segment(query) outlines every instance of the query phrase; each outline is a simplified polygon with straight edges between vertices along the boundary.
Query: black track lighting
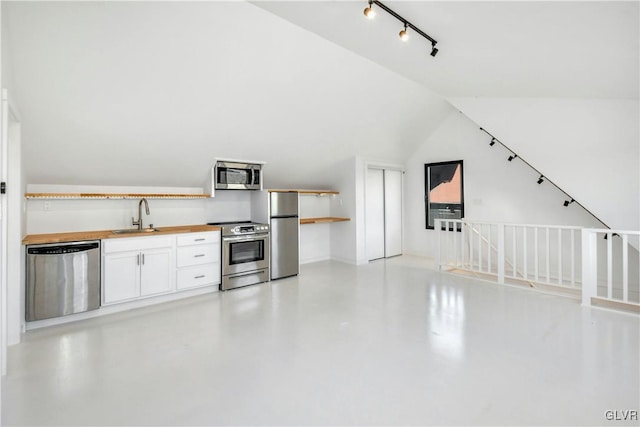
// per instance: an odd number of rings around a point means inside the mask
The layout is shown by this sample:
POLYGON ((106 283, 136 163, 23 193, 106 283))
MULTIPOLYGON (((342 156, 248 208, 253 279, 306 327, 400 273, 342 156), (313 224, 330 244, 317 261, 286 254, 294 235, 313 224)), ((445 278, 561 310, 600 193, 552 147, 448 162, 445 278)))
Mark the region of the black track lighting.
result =
MULTIPOLYGON (((572 198, 550 179, 542 174, 523 158, 520 158, 520 162, 530 168, 539 175, 537 182, 539 184, 546 182, 547 184, 556 188, 570 200, 563 201, 563 206, 566 207, 577 201, 572 198)), ((478 128, 491 138, 489 145, 492 146, 497 142, 510 154, 507 160, 510 162, 520 157, 512 151, 510 147, 494 137, 492 134, 482 127, 478 128)), ((608 225, 586 208, 579 203, 576 204, 604 226, 605 228, 610 229, 608 225)), ((611 234, 615 236, 615 232, 611 234)))
POLYGON ((433 58, 436 56, 439 50, 436 46, 438 42, 433 38, 421 30, 404 18, 378 0, 369 0, 368 2, 369 6, 364 9, 364 15, 371 20, 375 15, 375 11, 372 7, 373 3, 382 9, 404 24, 404 29, 400 31, 399 36, 404 41, 408 40, 409 35, 406 29, 410 28, 418 34, 428 40, 432 46, 430 54, 433 58))

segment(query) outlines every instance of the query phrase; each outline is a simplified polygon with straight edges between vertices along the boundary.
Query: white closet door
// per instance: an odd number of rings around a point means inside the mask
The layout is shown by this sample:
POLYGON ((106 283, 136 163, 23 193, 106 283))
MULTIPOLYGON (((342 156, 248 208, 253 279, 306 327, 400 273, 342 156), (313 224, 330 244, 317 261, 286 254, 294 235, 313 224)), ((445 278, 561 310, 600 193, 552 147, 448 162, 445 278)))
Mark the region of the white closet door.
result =
POLYGON ((384 170, 384 222, 385 244, 384 256, 387 257, 402 255, 402 172, 395 170, 384 170))
POLYGON ((367 260, 373 260, 385 257, 384 197, 384 171, 381 169, 372 169, 368 168, 366 179, 366 210, 365 214, 366 220, 366 238, 367 260))

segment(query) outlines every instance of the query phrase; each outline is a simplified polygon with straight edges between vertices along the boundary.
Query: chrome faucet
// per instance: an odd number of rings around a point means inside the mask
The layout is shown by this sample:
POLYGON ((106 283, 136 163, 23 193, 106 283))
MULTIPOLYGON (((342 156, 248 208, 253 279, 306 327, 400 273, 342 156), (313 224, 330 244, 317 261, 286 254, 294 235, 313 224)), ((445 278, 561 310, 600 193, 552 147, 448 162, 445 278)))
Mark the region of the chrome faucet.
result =
POLYGON ((139 203, 138 206, 138 218, 137 222, 132 216, 132 225, 137 226, 139 231, 143 229, 142 212, 142 205, 144 201, 145 206, 145 210, 147 215, 150 215, 150 212, 148 202, 146 198, 142 198, 139 203))

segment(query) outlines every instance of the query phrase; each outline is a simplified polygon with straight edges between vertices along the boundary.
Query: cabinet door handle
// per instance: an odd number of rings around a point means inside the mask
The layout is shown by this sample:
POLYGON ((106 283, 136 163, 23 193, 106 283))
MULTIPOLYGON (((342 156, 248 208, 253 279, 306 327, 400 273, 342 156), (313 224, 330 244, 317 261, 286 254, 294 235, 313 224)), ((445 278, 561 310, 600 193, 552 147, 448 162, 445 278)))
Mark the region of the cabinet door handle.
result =
POLYGON ((205 275, 197 275, 199 276, 195 276, 194 279, 198 279, 206 277, 205 275))
POLYGON ((137 265, 140 265, 140 254, 137 254, 137 265))
POLYGON ((195 242, 200 241, 204 241, 207 239, 203 238, 197 238, 199 239, 194 239, 194 241, 197 241, 195 242))
POLYGON ((204 254, 196 254, 198 255, 194 255, 194 257, 203 257, 206 255, 204 254))

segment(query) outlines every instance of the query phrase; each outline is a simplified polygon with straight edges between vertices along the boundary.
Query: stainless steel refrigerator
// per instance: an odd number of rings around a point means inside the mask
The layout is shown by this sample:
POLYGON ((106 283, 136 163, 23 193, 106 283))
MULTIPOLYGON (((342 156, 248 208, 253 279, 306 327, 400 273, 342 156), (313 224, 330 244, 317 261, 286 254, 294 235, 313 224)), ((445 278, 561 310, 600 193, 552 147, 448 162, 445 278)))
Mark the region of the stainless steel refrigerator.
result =
POLYGON ((269 192, 270 198, 269 208, 270 216, 269 220, 270 224, 271 240, 271 260, 270 271, 272 280, 292 276, 299 274, 299 215, 298 204, 299 196, 297 192, 269 192))

